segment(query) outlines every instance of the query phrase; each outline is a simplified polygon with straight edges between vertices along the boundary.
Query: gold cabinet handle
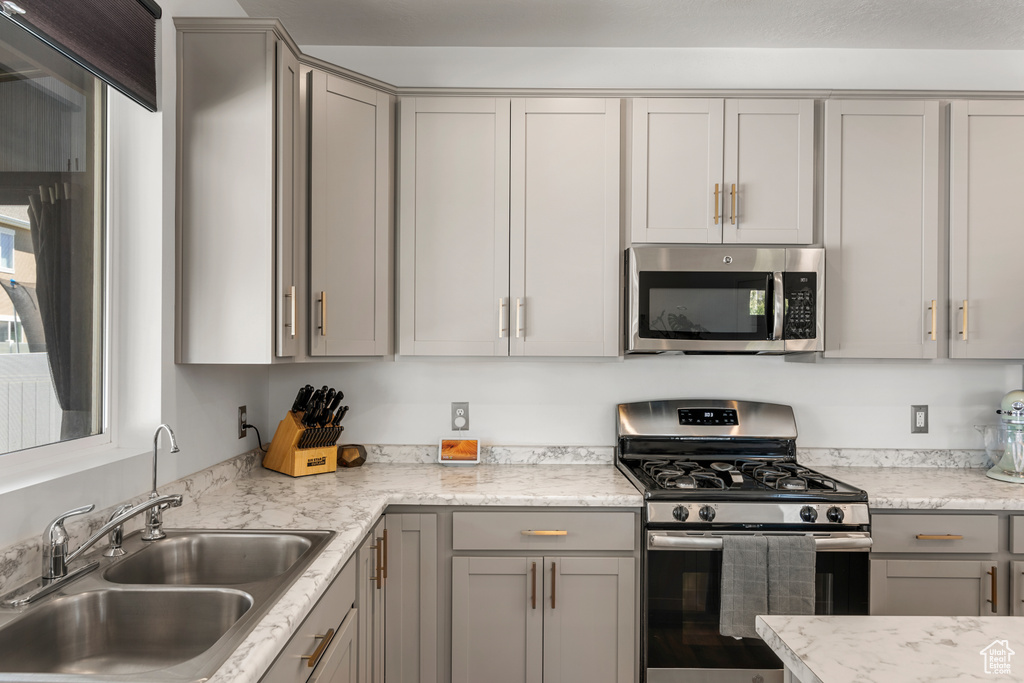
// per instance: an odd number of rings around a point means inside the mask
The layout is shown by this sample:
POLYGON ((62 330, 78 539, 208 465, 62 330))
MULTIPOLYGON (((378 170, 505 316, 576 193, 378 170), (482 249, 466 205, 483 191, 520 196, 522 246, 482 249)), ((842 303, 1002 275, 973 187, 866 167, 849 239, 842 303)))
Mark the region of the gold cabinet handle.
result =
POLYGON ((551 606, 554 611, 556 604, 556 563, 552 561, 551 566, 551 606))
POLYGON ((327 332, 327 314, 326 291, 321 291, 319 301, 320 305, 321 323, 319 327, 320 331, 320 336, 326 336, 327 332))
POLYGON ((532 609, 536 610, 536 598, 537 576, 537 563, 533 562, 531 565, 531 601, 532 609))
POLYGON ((930 338, 932 341, 936 341, 937 313, 937 300, 931 300, 931 306, 928 308, 931 313, 931 323, 930 338))
POLYGON ((388 577, 388 532, 386 528, 383 531, 382 541, 383 543, 383 560, 382 577, 385 584, 388 577))
POLYGON ((335 633, 335 629, 329 629, 325 635, 315 635, 313 638, 320 639, 320 643, 312 654, 308 655, 302 655, 301 659, 308 659, 307 668, 315 668, 333 639, 335 633))
POLYGON ((525 331, 523 321, 523 310, 525 306, 525 303, 522 298, 516 298, 516 338, 525 337, 525 331))
POLYGON ((731 195, 731 224, 736 225, 736 184, 732 184, 730 193, 731 195))
POLYGON ((962 330, 959 332, 963 341, 968 341, 968 300, 963 300, 960 309, 962 312, 962 330))
POLYGON ((997 566, 992 566, 989 572, 985 572, 991 577, 991 600, 987 601, 991 603, 991 613, 997 613, 997 566))
POLYGON ((499 331, 498 338, 505 338, 509 331, 507 311, 508 306, 508 302, 507 298, 499 298, 498 327, 499 331))
POLYGON ((716 226, 719 222, 719 210, 720 188, 720 184, 716 183, 714 187, 714 223, 716 226))
POLYGON ((915 539, 922 540, 963 540, 964 536, 960 535, 949 534, 939 535, 917 534, 915 539))
POLYGON ((296 289, 295 285, 291 285, 287 293, 283 297, 290 300, 290 322, 282 324, 283 326, 290 329, 290 337, 294 338, 296 335, 296 289))
POLYGON ((520 535, 529 536, 565 536, 568 534, 567 530, 522 530, 520 535))
POLYGON ((381 589, 382 585, 382 576, 383 564, 382 557, 383 539, 378 536, 376 545, 370 546, 371 548, 376 550, 376 559, 374 576, 372 576, 370 580, 376 582, 376 589, 381 589))

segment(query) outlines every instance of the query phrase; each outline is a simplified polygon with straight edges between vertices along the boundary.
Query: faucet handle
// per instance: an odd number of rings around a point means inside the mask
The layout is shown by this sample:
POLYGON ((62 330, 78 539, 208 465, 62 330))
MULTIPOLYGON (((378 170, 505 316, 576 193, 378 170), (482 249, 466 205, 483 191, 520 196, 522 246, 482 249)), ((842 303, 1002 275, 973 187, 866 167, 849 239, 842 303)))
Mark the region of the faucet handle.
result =
POLYGON ((63 526, 64 521, 70 517, 85 514, 92 511, 95 507, 95 504, 89 504, 65 512, 57 516, 47 527, 44 533, 51 544, 66 542, 67 536, 63 526))

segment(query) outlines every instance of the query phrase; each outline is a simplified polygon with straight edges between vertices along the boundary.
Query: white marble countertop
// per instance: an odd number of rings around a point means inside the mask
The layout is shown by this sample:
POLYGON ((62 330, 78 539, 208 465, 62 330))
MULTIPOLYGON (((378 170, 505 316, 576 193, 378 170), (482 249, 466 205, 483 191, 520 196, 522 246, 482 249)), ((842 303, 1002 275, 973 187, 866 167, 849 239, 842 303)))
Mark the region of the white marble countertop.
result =
POLYGON ((911 467, 849 467, 823 466, 814 468, 825 474, 867 491, 871 509, 1024 510, 1024 485, 993 480, 985 476, 986 469, 911 467))
POLYGON ((642 495, 611 465, 544 465, 540 466, 484 465, 457 468, 423 464, 372 464, 331 473, 295 479, 259 468, 202 495, 200 499, 164 513, 166 528, 329 529, 339 534, 275 605, 211 679, 210 683, 254 683, 263 675, 286 642, 348 560, 359 543, 388 505, 525 506, 567 507, 584 506, 641 508, 642 495))
POLYGON ((983 617, 817 616, 758 616, 755 629, 800 683, 916 683, 1020 681, 1024 678, 1024 617, 983 617))

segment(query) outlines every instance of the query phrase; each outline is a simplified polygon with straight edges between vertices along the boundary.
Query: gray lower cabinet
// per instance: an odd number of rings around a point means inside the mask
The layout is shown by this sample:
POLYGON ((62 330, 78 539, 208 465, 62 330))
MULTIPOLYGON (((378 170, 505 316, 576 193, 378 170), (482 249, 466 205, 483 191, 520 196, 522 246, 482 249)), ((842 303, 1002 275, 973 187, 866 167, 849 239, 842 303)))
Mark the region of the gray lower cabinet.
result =
POLYGON ((1007 513, 984 512, 968 513, 961 512, 915 511, 908 513, 889 512, 873 514, 872 519, 871 613, 877 615, 940 616, 994 616, 1012 613, 1008 606, 1013 600, 1006 597, 1020 583, 1010 579, 1010 522, 1007 513))
POLYGON ((358 683, 384 683, 384 599, 385 587, 383 573, 386 537, 385 522, 381 519, 361 545, 356 555, 357 571, 357 591, 356 604, 359 610, 358 633, 358 683))
POLYGON ((356 562, 349 561, 306 618, 262 679, 260 683, 356 683, 357 668, 356 636, 360 613, 356 606, 356 562))
POLYGON ((622 683, 634 681, 635 559, 623 557, 570 557, 530 556, 526 557, 454 557, 452 563, 452 683, 483 681, 498 683, 572 683, 576 681, 622 683))
POLYGON ((998 614, 998 590, 993 590, 998 581, 998 563, 993 561, 948 560, 872 560, 871 565, 871 613, 877 615, 960 616, 993 616, 998 614))
POLYGON ((386 593, 385 608, 385 680, 389 683, 437 683, 437 566, 438 540, 437 515, 432 513, 390 513, 385 516, 385 526, 383 556, 383 574, 386 593))

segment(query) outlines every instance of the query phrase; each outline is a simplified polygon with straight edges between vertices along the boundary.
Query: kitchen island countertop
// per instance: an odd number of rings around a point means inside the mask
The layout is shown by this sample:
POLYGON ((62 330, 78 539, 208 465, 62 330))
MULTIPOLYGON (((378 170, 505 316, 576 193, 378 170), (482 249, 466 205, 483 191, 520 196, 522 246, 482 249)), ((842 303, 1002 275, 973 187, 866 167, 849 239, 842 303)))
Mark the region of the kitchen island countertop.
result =
MULTIPOLYGON (((279 600, 211 679, 210 683, 254 683, 261 678, 290 637, 352 555, 363 538, 388 505, 594 507, 641 508, 642 496, 612 465, 481 465, 473 467, 450 467, 422 464, 369 464, 362 467, 295 479, 259 467, 189 502, 187 490, 185 504, 164 514, 166 528, 289 529, 329 529, 339 533, 279 600)), ((169 485, 163 493, 177 492, 169 485)))
POLYGON ((796 683, 954 683, 1020 681, 1024 675, 1024 617, 799 616, 758 616, 756 631, 783 662, 796 683))

